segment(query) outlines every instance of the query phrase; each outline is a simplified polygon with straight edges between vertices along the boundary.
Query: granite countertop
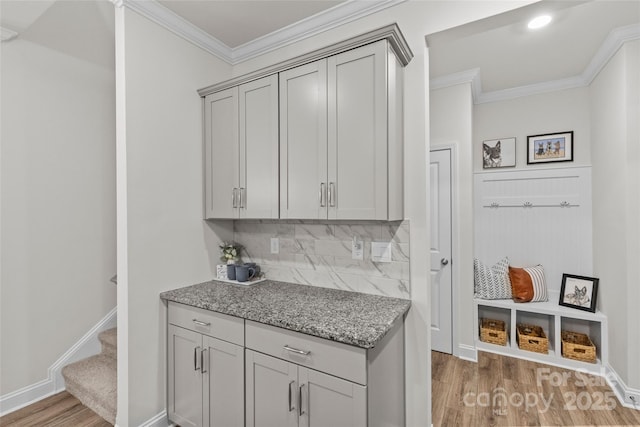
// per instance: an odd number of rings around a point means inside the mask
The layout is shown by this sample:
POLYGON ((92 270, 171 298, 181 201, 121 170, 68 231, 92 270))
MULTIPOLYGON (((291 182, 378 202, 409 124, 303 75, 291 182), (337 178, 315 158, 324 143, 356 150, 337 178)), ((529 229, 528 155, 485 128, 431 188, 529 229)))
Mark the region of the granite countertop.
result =
POLYGON ((391 328, 395 321, 407 311, 411 304, 410 300, 387 297, 333 289, 287 283, 267 280, 267 281, 249 286, 235 285, 217 281, 210 281, 161 293, 162 299, 242 318, 310 335, 365 348, 373 348, 391 328))

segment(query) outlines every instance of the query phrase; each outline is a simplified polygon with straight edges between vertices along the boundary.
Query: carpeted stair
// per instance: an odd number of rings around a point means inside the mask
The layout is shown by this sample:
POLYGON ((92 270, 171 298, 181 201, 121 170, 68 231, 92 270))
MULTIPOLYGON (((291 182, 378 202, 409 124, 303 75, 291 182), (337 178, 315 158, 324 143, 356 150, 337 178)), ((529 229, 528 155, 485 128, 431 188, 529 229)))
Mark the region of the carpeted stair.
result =
POLYGON ((117 397, 117 328, 102 331, 98 336, 102 346, 101 353, 68 365, 62 369, 67 391, 111 424, 115 424, 117 397))

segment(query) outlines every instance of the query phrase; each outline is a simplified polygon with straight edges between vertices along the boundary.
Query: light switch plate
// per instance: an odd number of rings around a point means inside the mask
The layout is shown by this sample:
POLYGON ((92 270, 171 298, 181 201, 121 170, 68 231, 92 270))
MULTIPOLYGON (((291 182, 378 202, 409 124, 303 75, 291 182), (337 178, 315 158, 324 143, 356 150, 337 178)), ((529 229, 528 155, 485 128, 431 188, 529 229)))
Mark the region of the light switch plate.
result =
POLYGON ((271 238, 270 241, 270 250, 271 254, 278 254, 279 252, 279 239, 277 238, 271 238))
POLYGON ((371 260, 374 262, 383 262, 387 263, 391 262, 391 242, 372 242, 371 247, 371 260))

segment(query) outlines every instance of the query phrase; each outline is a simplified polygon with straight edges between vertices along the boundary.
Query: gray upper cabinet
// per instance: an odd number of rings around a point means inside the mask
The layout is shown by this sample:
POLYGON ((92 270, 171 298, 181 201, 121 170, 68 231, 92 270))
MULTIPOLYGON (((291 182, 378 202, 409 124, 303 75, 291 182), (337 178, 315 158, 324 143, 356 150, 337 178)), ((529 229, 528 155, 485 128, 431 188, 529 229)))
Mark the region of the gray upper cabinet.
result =
POLYGON ((198 93, 204 98, 205 154, 205 219, 273 218, 294 219, 379 220, 404 220, 403 97, 402 68, 411 60, 412 54, 397 25, 392 24, 231 80, 201 89, 198 93))
POLYGON ((278 79, 276 74, 205 96, 204 106, 205 122, 205 219, 266 218, 278 218, 278 79))
POLYGON ((400 64, 390 50, 386 39, 280 73, 280 218, 303 219, 381 220, 398 220, 403 218, 403 170, 401 120, 402 95, 400 64))

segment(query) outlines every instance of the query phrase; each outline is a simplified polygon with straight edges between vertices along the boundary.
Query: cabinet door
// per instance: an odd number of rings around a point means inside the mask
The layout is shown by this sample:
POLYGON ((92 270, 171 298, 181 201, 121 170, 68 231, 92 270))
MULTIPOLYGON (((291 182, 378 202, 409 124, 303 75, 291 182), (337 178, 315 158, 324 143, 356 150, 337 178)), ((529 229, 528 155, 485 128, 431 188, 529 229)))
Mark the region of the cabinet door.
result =
POLYGON ((201 334, 172 325, 168 325, 168 418, 181 426, 189 426, 198 427, 203 425, 203 408, 201 362, 200 356, 201 348, 201 334))
POLYGON ((239 123, 240 155, 239 214, 240 218, 279 218, 279 208, 278 181, 279 177, 278 162, 278 74, 259 79, 239 86, 239 123))
POLYGON ((203 335, 203 349, 204 353, 202 370, 203 374, 203 387, 204 415, 205 425, 213 427, 244 426, 244 348, 240 346, 203 335))
POLYGON ((300 427, 367 427, 367 419, 366 387, 303 367, 299 367, 299 375, 301 404, 300 413, 300 427))
POLYGON ((238 209, 233 207, 238 205, 239 173, 238 111, 238 87, 229 89, 206 96, 204 102, 205 148, 205 219, 214 218, 235 218, 238 214, 238 209))
POLYGON ((326 80, 326 60, 321 60, 280 73, 280 217, 292 219, 327 219, 327 103, 326 80))
POLYGON ((298 423, 297 401, 297 365, 288 362, 248 350, 246 350, 246 427, 297 427, 298 423))
POLYGON ((385 40, 328 58, 328 141, 329 219, 387 219, 387 74, 386 65, 387 45, 385 40))

